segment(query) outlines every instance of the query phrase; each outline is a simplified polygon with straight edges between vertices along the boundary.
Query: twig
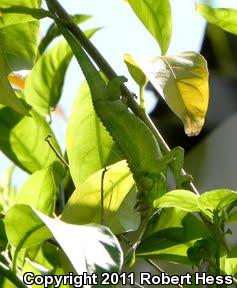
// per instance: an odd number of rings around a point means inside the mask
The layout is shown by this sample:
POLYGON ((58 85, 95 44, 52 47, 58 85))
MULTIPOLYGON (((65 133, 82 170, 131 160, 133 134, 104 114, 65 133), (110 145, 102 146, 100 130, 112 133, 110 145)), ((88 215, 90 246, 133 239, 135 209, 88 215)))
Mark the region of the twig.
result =
POLYGON ((20 280, 16 274, 6 267, 1 262, 0 265, 0 275, 3 275, 5 277, 11 282, 19 288, 28 288, 28 286, 27 286, 20 280))
POLYGON ((49 145, 54 152, 57 157, 57 159, 58 157, 60 161, 69 169, 69 165, 68 164, 65 160, 60 154, 51 142, 50 139, 50 138, 53 136, 49 135, 45 138, 45 140, 49 145))
POLYGON ((237 280, 234 276, 233 278, 233 282, 235 286, 236 288, 237 286, 237 280))
MULTIPOLYGON (((151 265, 154 269, 160 273, 164 273, 168 275, 163 269, 158 266, 155 262, 150 259, 145 259, 145 261, 151 265)), ((183 288, 183 286, 179 284, 177 284, 177 287, 183 288)))
MULTIPOLYGON (((151 265, 153 268, 154 269, 158 272, 161 273, 165 273, 167 274, 164 270, 159 267, 155 262, 150 259, 144 259, 147 263, 151 265)), ((120 237, 123 241, 125 241, 126 244, 132 248, 133 248, 134 245, 132 243, 125 235, 121 234, 120 237)), ((179 284, 177 284, 177 287, 183 288, 183 286, 179 284)))
POLYGON ((133 283, 135 284, 130 284, 129 281, 130 281, 127 277, 127 284, 132 287, 137 288, 145 288, 143 286, 135 282, 133 283))
MULTIPOLYGON (((79 27, 75 24, 70 16, 57 0, 45 0, 51 13, 55 13, 64 23, 67 28, 75 37, 97 65, 100 69, 106 76, 109 80, 116 78, 117 74, 97 49, 84 34, 79 27)), ((122 85, 122 95, 126 98, 128 105, 136 116, 142 120, 150 129, 153 133, 157 140, 163 152, 163 153, 167 153, 171 150, 147 114, 140 108, 138 104, 134 98, 134 94, 130 92, 128 88, 124 85, 122 85)), ((199 193, 193 183, 190 180, 186 185, 188 189, 192 191, 198 195, 199 193)), ((184 169, 182 169, 183 175, 187 175, 184 169)))
POLYGON ((104 214, 104 181, 105 175, 108 170, 106 167, 105 167, 103 171, 102 170, 101 183, 101 225, 103 225, 105 224, 104 221, 105 223, 104 219, 105 221, 104 217, 105 219, 104 214))

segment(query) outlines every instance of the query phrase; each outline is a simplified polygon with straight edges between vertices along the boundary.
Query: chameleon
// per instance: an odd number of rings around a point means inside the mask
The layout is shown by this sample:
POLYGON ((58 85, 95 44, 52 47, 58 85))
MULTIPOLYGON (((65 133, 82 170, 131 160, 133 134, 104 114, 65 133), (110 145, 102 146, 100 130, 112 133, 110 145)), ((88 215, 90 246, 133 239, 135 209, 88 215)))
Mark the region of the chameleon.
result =
POLYGON ((157 140, 151 131, 142 120, 135 115, 122 100, 121 91, 121 85, 126 81, 126 77, 117 77, 106 83, 97 69, 77 40, 69 31, 58 22, 60 28, 63 35, 69 44, 79 64, 89 86, 92 98, 93 105, 96 113, 105 127, 119 147, 127 161, 130 170, 136 183, 139 195, 140 202, 145 205, 151 205, 154 200, 163 195, 166 191, 166 182, 167 167, 168 163, 174 162, 172 166, 177 187, 181 188, 183 183, 187 181, 187 175, 183 175, 182 172, 184 153, 182 147, 176 147, 168 153, 163 155, 157 140))

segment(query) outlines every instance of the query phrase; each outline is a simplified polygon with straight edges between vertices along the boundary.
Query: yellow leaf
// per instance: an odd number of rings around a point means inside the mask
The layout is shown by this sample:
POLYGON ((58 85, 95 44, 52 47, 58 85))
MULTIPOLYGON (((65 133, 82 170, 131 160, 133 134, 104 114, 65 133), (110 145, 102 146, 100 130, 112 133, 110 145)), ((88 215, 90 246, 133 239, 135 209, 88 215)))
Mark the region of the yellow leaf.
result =
POLYGON ((184 125, 185 131, 188 136, 195 136, 199 134, 203 126, 208 107, 209 97, 209 88, 208 81, 209 75, 206 60, 199 54, 195 52, 185 52, 172 56, 155 57, 148 60, 140 59, 136 59, 136 61, 143 70, 153 85, 158 91, 171 109, 182 121, 184 125))

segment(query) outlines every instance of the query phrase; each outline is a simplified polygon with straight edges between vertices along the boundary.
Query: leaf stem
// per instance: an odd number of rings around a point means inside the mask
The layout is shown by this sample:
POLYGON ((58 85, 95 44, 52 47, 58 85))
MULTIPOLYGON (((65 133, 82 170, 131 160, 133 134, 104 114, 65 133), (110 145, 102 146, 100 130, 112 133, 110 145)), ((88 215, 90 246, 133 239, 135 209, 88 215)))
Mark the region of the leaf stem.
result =
POLYGON ((53 136, 49 135, 45 138, 45 140, 49 145, 61 162, 69 169, 69 165, 68 164, 65 160, 60 154, 51 142, 50 139, 50 138, 53 136))
POLYGON ((19 288, 28 288, 28 286, 27 286, 18 278, 16 274, 6 267, 1 262, 0 265, 0 275, 3 275, 5 277, 11 282, 19 288))
POLYGON ((129 279, 127 279, 128 283, 127 283, 130 287, 139 288, 145 288, 143 286, 135 282, 133 283, 135 284, 130 284, 129 281, 129 279))
MULTIPOLYGON (((159 273, 165 273, 167 274, 164 270, 159 267, 153 260, 149 259, 144 259, 149 265, 153 267, 153 269, 154 269, 159 273)), ((133 248, 134 245, 132 243, 125 235, 121 234, 120 236, 122 241, 123 240, 130 248, 133 248)), ((179 284, 177 284, 177 287, 183 288, 183 286, 179 284)))
POLYGON ((104 181, 105 175, 108 170, 106 167, 105 167, 103 171, 102 170, 101 183, 101 225, 104 225, 105 224, 104 209, 104 181))
POLYGON ((140 109, 144 111, 145 114, 145 103, 144 92, 145 86, 139 86, 139 95, 140 105, 140 109))
MULTIPOLYGON (((145 261, 151 265, 156 271, 160 273, 164 273, 167 274, 164 270, 159 267, 155 262, 150 259, 145 259, 145 261)), ((183 286, 179 284, 177 284, 177 287, 183 288, 183 286)))
MULTIPOLYGON (((51 13, 55 13, 59 18, 59 19, 63 21, 63 25, 70 31, 93 60, 99 68, 106 76, 110 80, 114 78, 119 77, 110 65, 101 54, 98 50, 92 43, 84 34, 79 27, 75 24, 70 16, 61 5, 57 0, 46 0, 47 5, 51 13)), ((128 105, 135 115, 143 121, 150 129, 156 138, 164 154, 171 152, 169 147, 156 127, 147 114, 141 109, 138 104, 134 98, 134 94, 130 92, 128 88, 124 85, 122 85, 121 88, 122 95, 126 98, 128 105)), ((188 189, 199 195, 198 191, 191 181, 187 183, 187 189, 188 189)), ((187 175, 183 168, 182 170, 183 175, 187 175)))

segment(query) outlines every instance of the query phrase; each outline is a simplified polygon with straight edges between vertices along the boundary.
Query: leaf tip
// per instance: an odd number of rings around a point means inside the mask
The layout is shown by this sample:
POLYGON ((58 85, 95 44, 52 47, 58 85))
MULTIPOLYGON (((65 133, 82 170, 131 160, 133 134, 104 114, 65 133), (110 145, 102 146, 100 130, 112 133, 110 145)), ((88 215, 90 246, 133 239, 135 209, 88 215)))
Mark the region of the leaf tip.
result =
POLYGON ((185 132, 189 137, 196 136, 198 136, 200 133, 204 124, 205 119, 200 117, 186 116, 183 120, 185 132))

